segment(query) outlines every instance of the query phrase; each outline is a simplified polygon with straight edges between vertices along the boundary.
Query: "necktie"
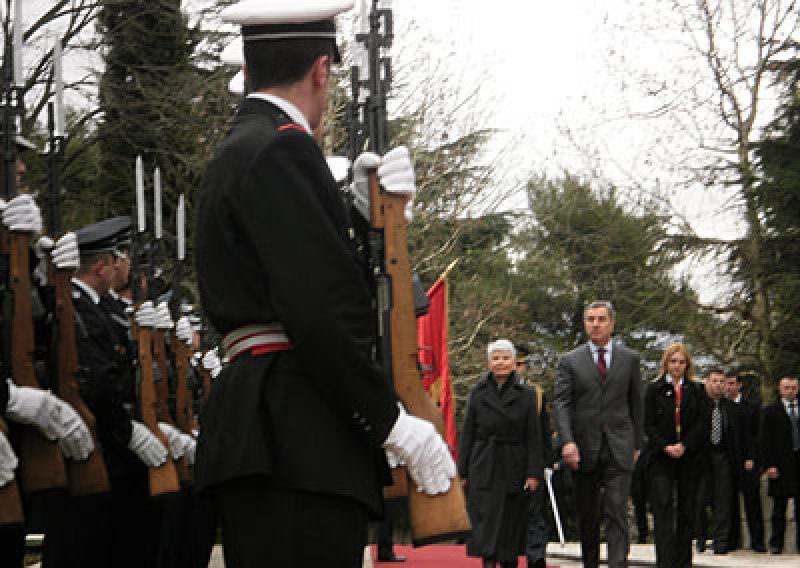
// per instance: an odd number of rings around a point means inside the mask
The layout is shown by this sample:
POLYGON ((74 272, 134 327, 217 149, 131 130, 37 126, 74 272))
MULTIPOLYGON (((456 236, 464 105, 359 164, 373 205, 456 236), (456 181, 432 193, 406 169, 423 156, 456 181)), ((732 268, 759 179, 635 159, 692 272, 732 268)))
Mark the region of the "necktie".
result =
POLYGON ((682 397, 682 386, 680 382, 675 382, 675 418, 676 430, 677 438, 680 439, 681 431, 681 413, 680 409, 682 397))
POLYGON ((601 380, 604 384, 607 376, 607 368, 606 364, 605 355, 606 349, 601 347, 602 348, 598 348, 597 368, 600 375, 601 380))
POLYGON ((711 435, 711 443, 718 446, 721 442, 722 430, 722 423, 720 405, 719 401, 714 401, 714 407, 712 412, 711 435))
POLYGON ((800 421, 798 417, 797 410, 797 405, 796 401, 792 401, 789 405, 790 409, 790 419, 792 427, 793 451, 797 451, 800 450, 800 421))

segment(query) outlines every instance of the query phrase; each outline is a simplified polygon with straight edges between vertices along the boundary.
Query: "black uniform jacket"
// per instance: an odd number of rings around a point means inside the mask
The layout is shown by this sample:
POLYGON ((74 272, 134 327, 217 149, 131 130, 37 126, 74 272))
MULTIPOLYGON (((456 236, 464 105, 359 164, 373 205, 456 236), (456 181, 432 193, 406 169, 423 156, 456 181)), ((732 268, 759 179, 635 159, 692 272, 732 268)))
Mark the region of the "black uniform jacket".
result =
POLYGON ((195 248, 198 280, 203 304, 214 326, 222 335, 247 324, 282 323, 294 349, 256 357, 245 354, 226 367, 216 381, 201 420, 195 481, 201 489, 235 478, 252 475, 271 475, 275 484, 293 489, 350 496, 376 511, 380 508, 381 488, 388 472, 381 446, 397 417, 396 399, 371 356, 374 343, 375 325, 367 278, 348 234, 344 206, 321 150, 311 136, 295 126, 279 108, 261 99, 249 98, 242 103, 230 132, 208 167, 199 192, 195 248))
POLYGON ((663 376, 648 385, 645 394, 644 426, 647 444, 643 457, 648 471, 669 473, 675 465, 697 467, 701 452, 705 449, 709 435, 710 416, 705 393, 702 386, 689 379, 684 379, 682 387, 680 414, 681 432, 679 437, 676 426, 676 407, 675 386, 663 376), (685 446, 685 454, 677 461, 664 453, 664 447, 680 442, 685 446))
MULTIPOLYGON (((498 533, 502 525, 514 530, 522 526, 520 550, 506 551, 516 554, 524 553, 524 532, 527 501, 520 501, 517 507, 505 497, 509 495, 522 495, 525 479, 531 477, 543 480, 543 463, 540 426, 535 393, 532 388, 518 383, 512 374, 500 390, 488 374, 472 388, 469 395, 460 441, 458 470, 461 477, 467 481, 467 502, 473 529, 468 545, 468 554, 475 556, 490 556, 497 552, 498 533), (522 520, 514 519, 521 514, 522 520), (511 510, 504 510, 507 504, 511 510)), ((504 538, 506 542, 519 540, 504 538)))
POLYGON ((0 416, 4 415, 8 404, 9 396, 9 389, 6 380, 0 380, 0 416))
MULTIPOLYGON (((739 411, 740 417, 742 421, 742 428, 746 429, 746 435, 750 438, 752 449, 752 458, 757 461, 760 459, 756 444, 760 439, 761 413, 761 405, 759 401, 742 398, 739 403, 735 403, 739 411)), ((739 468, 743 467, 742 463, 739 468)))
MULTIPOLYGON (((722 444, 729 458, 734 473, 743 467, 744 461, 754 459, 755 446, 746 422, 746 418, 738 405, 729 399, 723 397, 720 401, 720 406, 722 418, 722 444)), ((709 458, 708 450, 713 449, 710 440, 710 436, 713 406, 713 400, 706 394, 705 398, 708 409, 708 429, 709 435, 706 440, 706 449, 700 456, 707 462, 709 458)))
POLYGON ((76 343, 79 369, 78 375, 81 397, 96 418, 98 438, 102 448, 110 477, 142 475, 146 471, 145 466, 127 447, 131 437, 131 411, 134 401, 127 397, 131 380, 123 347, 119 343, 110 317, 100 304, 95 304, 90 296, 78 286, 73 285, 73 300, 76 322, 76 343))
POLYGON ((800 474, 797 470, 797 464, 793 456, 792 441, 792 423, 781 400, 764 408, 761 429, 760 457, 762 468, 767 469, 775 466, 778 470, 779 476, 775 479, 770 479, 768 483, 768 495, 774 497, 783 497, 800 496, 800 474))

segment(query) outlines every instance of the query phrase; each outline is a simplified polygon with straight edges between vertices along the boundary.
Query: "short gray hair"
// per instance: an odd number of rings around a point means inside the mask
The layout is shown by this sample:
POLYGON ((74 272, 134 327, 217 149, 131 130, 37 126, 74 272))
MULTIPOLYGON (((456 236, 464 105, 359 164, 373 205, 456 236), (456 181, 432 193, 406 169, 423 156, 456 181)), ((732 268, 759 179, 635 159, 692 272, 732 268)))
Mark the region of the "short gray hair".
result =
POLYGON ((584 310, 583 316, 585 320, 589 310, 599 308, 605 308, 607 311, 611 320, 615 320, 615 311, 613 305, 611 301, 601 300, 595 300, 586 306, 584 310))
POLYGON ((508 351, 512 353, 512 358, 516 359, 516 349, 511 341, 504 339, 499 339, 488 344, 487 350, 487 357, 491 357, 492 353, 498 351, 508 351))

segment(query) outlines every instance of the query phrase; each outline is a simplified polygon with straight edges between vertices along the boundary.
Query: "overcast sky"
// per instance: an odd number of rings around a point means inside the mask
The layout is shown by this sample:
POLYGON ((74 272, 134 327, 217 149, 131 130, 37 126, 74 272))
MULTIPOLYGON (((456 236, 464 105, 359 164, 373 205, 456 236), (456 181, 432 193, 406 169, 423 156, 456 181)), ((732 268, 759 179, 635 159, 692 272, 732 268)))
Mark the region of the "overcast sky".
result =
MULTIPOLYGON (((483 124, 502 130, 490 149, 496 153, 513 141, 513 150, 504 153, 508 182, 521 184, 533 173, 557 174, 567 170, 618 184, 632 201, 637 199, 637 192, 651 192, 657 186, 668 195, 672 209, 689 219, 700 235, 733 237, 743 230, 725 192, 671 187, 670 157, 647 152, 653 139, 671 126, 631 119, 623 110, 651 111, 653 102, 637 95, 635 70, 668 79, 694 70, 678 67, 672 59, 674 41, 683 39, 665 32, 647 33, 662 28, 653 0, 560 0, 556 2, 505 0, 492 3, 474 0, 393 0, 397 34, 392 52, 398 63, 413 67, 430 55, 445 64, 438 71, 452 82, 460 82, 465 92, 480 85, 478 108, 483 124)), ((33 15, 53 3, 46 0, 25 0, 23 7, 33 15)), ((506 205, 511 208, 524 206, 523 194, 506 205)), ((674 145, 679 148, 686 140, 676 140, 674 145)))

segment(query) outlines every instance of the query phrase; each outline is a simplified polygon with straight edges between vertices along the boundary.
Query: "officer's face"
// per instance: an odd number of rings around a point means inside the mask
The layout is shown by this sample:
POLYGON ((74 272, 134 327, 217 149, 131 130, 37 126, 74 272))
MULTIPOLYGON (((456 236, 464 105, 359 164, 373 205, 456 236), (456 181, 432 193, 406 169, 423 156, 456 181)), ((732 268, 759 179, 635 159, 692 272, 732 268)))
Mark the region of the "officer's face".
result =
POLYGON ((724 396, 725 384, 725 376, 720 373, 711 373, 707 379, 706 383, 707 391, 710 397, 716 400, 720 399, 724 396))
POLYGON ((742 386, 738 382, 736 376, 733 377, 726 377, 725 382, 725 393, 728 398, 734 400, 738 397, 742 386))
POLYGON ((586 334, 590 338, 592 342, 599 346, 603 346, 607 344, 610 339, 614 326, 614 320, 611 318, 609 310, 605 307, 598 307, 587 310, 584 321, 586 334))
POLYGON ((515 365, 513 354, 509 351, 501 351, 493 351, 489 357, 489 369, 496 378, 504 379, 508 377, 514 369, 515 365))
POLYGON ((26 166, 20 155, 17 155, 16 162, 16 185, 20 187, 22 178, 26 171, 26 166))
POLYGON ((798 394, 798 380, 793 378, 782 378, 779 384, 779 390, 781 398, 785 400, 791 401, 796 399, 798 394))

